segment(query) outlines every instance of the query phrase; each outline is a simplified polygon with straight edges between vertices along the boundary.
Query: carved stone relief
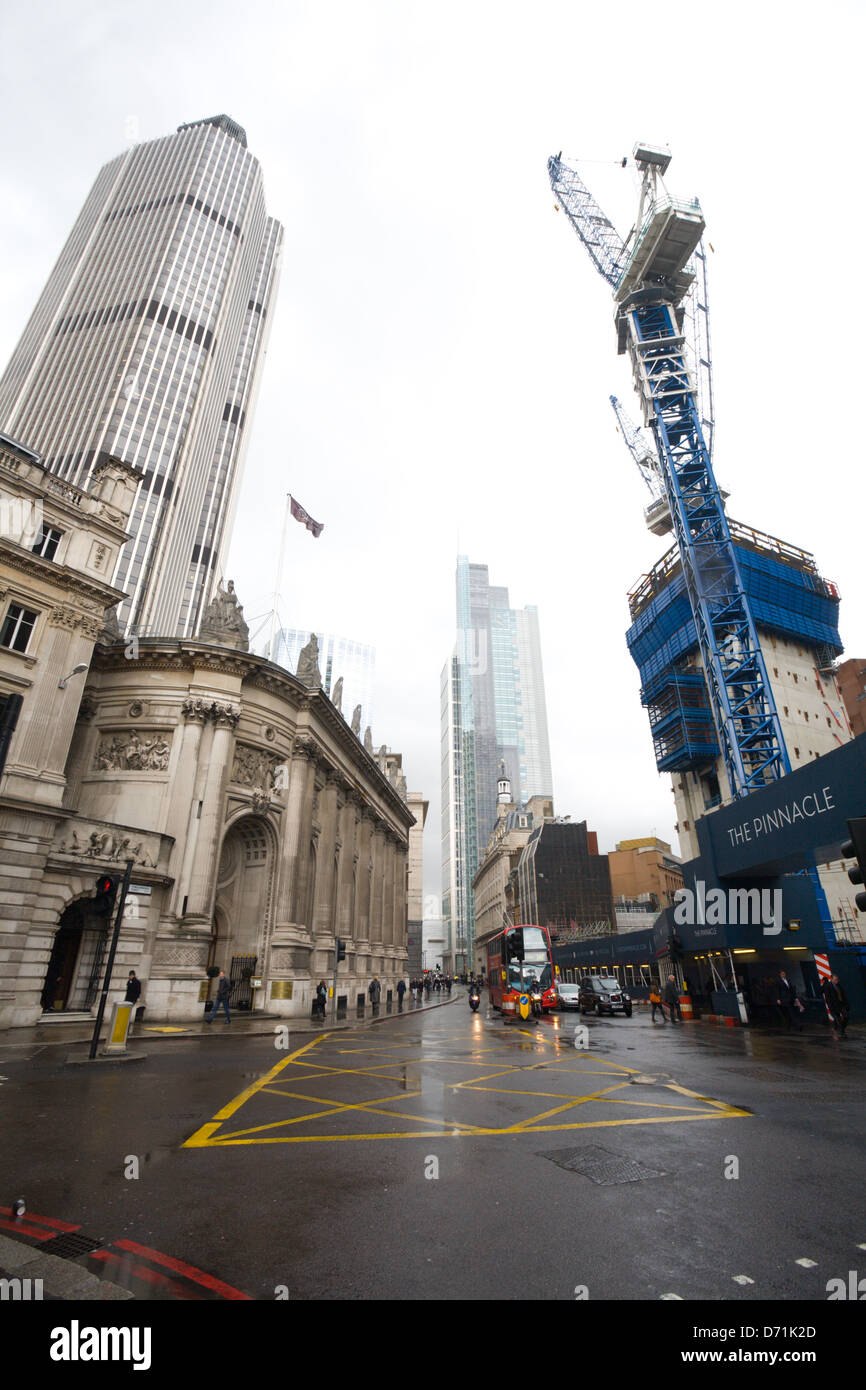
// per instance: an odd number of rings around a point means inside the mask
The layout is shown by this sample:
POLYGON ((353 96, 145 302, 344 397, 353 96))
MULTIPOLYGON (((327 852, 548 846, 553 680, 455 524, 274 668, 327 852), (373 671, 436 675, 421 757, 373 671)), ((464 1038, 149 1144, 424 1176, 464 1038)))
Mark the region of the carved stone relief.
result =
POLYGON ((93 770, 104 771, 165 771, 168 767, 171 745, 171 733, 166 737, 162 731, 152 730, 133 730, 128 733, 109 735, 100 740, 94 756, 93 770))
POLYGON ((152 838, 146 839, 134 832, 130 834, 118 829, 107 829, 99 827, 90 830, 86 824, 71 829, 57 847, 57 853, 83 859, 124 861, 131 859, 142 868, 155 868, 158 855, 158 842, 152 838))

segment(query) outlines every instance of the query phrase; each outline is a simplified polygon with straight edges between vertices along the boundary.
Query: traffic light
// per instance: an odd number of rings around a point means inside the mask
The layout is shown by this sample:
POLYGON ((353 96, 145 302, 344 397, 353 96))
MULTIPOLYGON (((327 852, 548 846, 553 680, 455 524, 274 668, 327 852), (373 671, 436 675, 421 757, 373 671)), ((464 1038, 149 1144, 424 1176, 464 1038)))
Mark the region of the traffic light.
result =
MULTIPOLYGON (((852 838, 841 847, 841 856, 846 859, 851 858, 856 858, 858 862, 857 868, 848 869, 848 877, 853 884, 866 884, 866 817, 846 821, 849 831, 852 838)), ((862 912, 866 912, 866 892, 862 892, 855 895, 855 906, 862 912)))
POLYGON ((119 877, 110 875, 104 875, 96 880, 96 890, 91 910, 94 915, 101 916, 111 916, 114 910, 118 888, 120 883, 119 877))
POLYGON ((345 941, 339 938, 336 938, 336 962, 338 963, 346 959, 346 945, 345 941))
POLYGON ((523 932, 521 928, 509 931, 506 935, 506 956, 508 961, 522 962, 524 958, 524 949, 523 932))
POLYGON ((685 952, 681 938, 673 931, 669 938, 669 951, 672 962, 676 963, 680 963, 684 960, 685 952))

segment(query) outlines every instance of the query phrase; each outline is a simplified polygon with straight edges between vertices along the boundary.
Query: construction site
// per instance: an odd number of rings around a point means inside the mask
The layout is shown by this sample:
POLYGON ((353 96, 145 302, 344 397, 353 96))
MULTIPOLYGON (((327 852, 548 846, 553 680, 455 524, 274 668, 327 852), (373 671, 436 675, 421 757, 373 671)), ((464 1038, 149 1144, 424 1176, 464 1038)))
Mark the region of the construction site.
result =
MULTIPOLYGON (((835 663, 844 649, 839 630, 840 593, 807 550, 727 517, 727 493, 716 481, 713 460, 715 422, 705 224, 698 198, 673 197, 663 184, 672 156, 666 147, 638 142, 631 158, 641 182, 636 219, 623 238, 585 185, 575 161, 548 160, 550 186, 593 264, 613 292, 617 353, 628 355, 642 422, 636 425, 615 395, 610 397, 618 429, 651 497, 643 513, 648 530, 659 537, 672 533, 674 543, 629 592, 628 648, 640 674, 640 700, 647 712, 657 769, 671 778, 686 881, 773 884, 785 897, 785 931, 772 941, 758 924, 751 935, 699 920, 679 936, 664 912, 640 950, 666 970, 717 958, 730 987, 720 1007, 747 1023, 748 969, 786 962, 807 994, 816 993, 831 969, 843 969, 862 1013, 866 1004, 862 974, 866 964, 865 899, 853 885, 863 880, 855 842, 866 823, 866 796, 858 782, 862 756, 824 759, 852 748, 853 732, 837 682, 835 663), (792 775, 809 797, 811 767, 830 779, 830 763, 839 781, 831 814, 796 854, 776 847, 765 861, 720 868, 708 822, 755 797, 763 810, 779 781, 792 775)), ((598 944, 615 964, 616 949, 598 944)))

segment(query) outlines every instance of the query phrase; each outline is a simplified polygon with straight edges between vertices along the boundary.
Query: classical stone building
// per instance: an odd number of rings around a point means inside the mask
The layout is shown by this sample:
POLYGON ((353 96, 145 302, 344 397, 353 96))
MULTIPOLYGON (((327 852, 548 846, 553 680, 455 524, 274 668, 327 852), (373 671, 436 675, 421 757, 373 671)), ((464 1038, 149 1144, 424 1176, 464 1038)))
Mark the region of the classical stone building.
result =
POLYGON ((134 865, 113 979, 119 998, 129 968, 141 977, 148 1019, 183 1020, 202 1016, 209 967, 226 969, 236 980, 234 1003, 286 1016, 309 1017, 315 982, 332 979, 335 936, 347 941, 347 958, 339 965, 338 992, 351 1006, 377 973, 386 997, 406 966, 409 810, 399 755, 375 758, 323 692, 245 650, 243 619, 231 586, 212 605, 202 627, 208 641, 126 641, 105 629, 95 647, 104 610, 120 598, 99 576, 111 570, 134 493, 136 471, 110 460, 98 473, 91 494, 57 485, 32 455, 12 449, 9 472, 41 496, 52 528, 63 532, 52 560, 4 537, 0 543, 0 587, 3 591, 0 695, 24 694, 0 786, 0 962, 0 1026, 33 1024, 46 1016, 87 1015, 95 1003, 107 942, 106 920, 93 915, 96 878, 134 865), (86 685, 78 674, 60 689, 63 676, 89 663, 86 685))
MULTIPOLYGON (((67 903, 84 893, 84 882, 59 888, 51 884, 49 864, 58 835, 62 838, 67 822, 65 766, 82 695, 84 676, 107 610, 122 597, 108 582, 123 542, 140 472, 106 456, 96 466, 88 492, 51 476, 34 452, 0 435, 0 762, 0 1024, 32 1023, 41 1011, 40 998, 59 918, 67 903)), ((98 868, 86 880, 90 897, 98 868)))
POLYGON ((489 940, 503 930, 503 926, 533 920, 521 914, 518 878, 518 868, 521 856, 534 830, 553 817, 553 803, 549 797, 532 797, 522 809, 510 801, 510 783, 501 780, 499 785, 508 787, 509 801, 499 800, 497 821, 489 840, 480 866, 472 881, 475 909, 476 935, 476 953, 471 967, 478 972, 486 963, 486 947, 489 940))

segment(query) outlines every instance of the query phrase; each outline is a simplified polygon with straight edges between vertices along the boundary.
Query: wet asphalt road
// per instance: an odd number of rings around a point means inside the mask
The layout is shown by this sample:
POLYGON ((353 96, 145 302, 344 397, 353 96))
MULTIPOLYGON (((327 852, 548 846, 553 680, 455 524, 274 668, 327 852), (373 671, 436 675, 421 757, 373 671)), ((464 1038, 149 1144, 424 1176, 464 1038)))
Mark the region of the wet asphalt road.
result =
POLYGON ((279 1050, 271 1038, 221 1036, 148 1045, 145 1062, 92 1069, 62 1065, 67 1047, 21 1048, 8 1033, 0 1046, 0 1106, 4 1111, 0 1206, 24 1194, 29 1211, 74 1224, 99 1241, 130 1240, 208 1272, 253 1299, 572 1299, 583 1286, 591 1299, 827 1300, 826 1281, 866 1267, 866 1215, 862 1195, 866 1039, 763 1033, 650 1023, 648 1017, 581 1020, 575 1013, 511 1027, 485 1008, 474 1019, 460 997, 448 1007, 317 1038, 299 1035, 279 1050), (588 1048, 574 1047, 575 1026, 588 1028, 588 1048))

